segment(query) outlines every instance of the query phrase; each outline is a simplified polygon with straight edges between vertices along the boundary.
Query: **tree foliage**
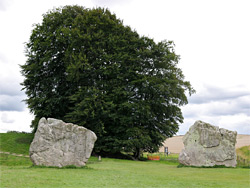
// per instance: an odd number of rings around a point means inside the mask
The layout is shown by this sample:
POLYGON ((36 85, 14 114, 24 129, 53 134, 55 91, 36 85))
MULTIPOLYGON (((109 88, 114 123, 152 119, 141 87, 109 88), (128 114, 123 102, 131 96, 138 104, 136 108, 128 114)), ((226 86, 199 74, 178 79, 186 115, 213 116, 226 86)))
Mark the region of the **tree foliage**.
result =
POLYGON ((173 41, 165 41, 156 43, 148 37, 140 36, 137 32, 126 26, 113 14, 109 10, 100 8, 88 9, 78 6, 67 6, 50 11, 43 15, 42 24, 36 24, 33 30, 29 41, 26 45, 27 62, 21 66, 22 74, 25 78, 22 84, 27 96, 26 102, 30 110, 36 116, 31 126, 36 130, 38 120, 42 117, 51 117, 74 123, 88 128, 96 133, 98 138, 95 148, 95 152, 108 153, 117 153, 122 151, 133 152, 135 157, 139 157, 141 151, 155 152, 166 138, 175 134, 178 130, 178 124, 182 122, 183 118, 180 106, 188 103, 186 92, 191 95, 194 91, 189 82, 185 81, 182 72, 178 67, 179 56, 175 54, 173 41))

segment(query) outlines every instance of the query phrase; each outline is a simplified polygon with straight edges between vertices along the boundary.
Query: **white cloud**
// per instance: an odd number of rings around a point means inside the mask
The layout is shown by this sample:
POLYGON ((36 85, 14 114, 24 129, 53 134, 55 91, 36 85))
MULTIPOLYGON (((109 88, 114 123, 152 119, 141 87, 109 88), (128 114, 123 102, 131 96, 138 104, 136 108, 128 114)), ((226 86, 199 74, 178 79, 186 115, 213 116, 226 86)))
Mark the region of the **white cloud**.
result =
POLYGON ((0 111, 0 118, 1 116, 0 123, 1 124, 0 131, 1 133, 9 131, 9 130, 23 132, 21 131, 27 132, 31 132, 31 130, 30 125, 33 118, 33 116, 29 113, 27 109, 24 111, 19 112, 15 111, 0 111))
POLYGON ((0 110, 3 111, 23 111, 25 108, 25 104, 21 101, 23 100, 25 96, 12 96, 4 95, 0 95, 0 110))
POLYGON ((221 116, 221 117, 218 123, 218 126, 223 127, 225 127, 232 130, 237 130, 239 133, 244 134, 250 134, 250 116, 248 116, 245 114, 234 114, 236 115, 228 116, 221 116))
POLYGON ((206 103, 216 101, 223 101, 227 100, 229 101, 233 99, 240 98, 242 98, 243 101, 245 98, 250 96, 250 89, 243 85, 244 86, 233 86, 229 87, 219 86, 213 86, 205 83, 201 89, 200 87, 196 94, 192 95, 189 100, 190 103, 195 104, 206 103))
POLYGON ((92 0, 93 3, 99 6, 105 7, 109 7, 120 6, 127 5, 132 1, 130 0, 92 0))
POLYGON ((246 90, 247 87, 241 86, 234 87, 228 88, 223 87, 219 88, 210 86, 205 84, 195 95, 190 97, 190 104, 182 108, 182 111, 185 119, 183 124, 180 127, 179 134, 185 134, 188 129, 197 120, 201 120, 212 124, 224 128, 231 130, 235 130, 241 134, 250 134, 250 90, 246 90))
MULTIPOLYGON (((24 95, 24 92, 21 92, 22 86, 20 84, 22 81, 21 75, 20 75, 19 71, 13 72, 13 74, 10 73, 13 71, 6 70, 7 69, 3 70, 3 72, 5 71, 11 74, 4 76, 4 74, 1 74, 0 77, 0 95, 8 95, 12 96, 19 95, 24 95)), ((0 64, 1 66, 1 62, 0 64)), ((1 70, 0 72, 2 72, 1 70)))
POLYGON ((13 0, 1 0, 0 3, 0 11, 6 11, 9 6, 11 5, 12 1, 13 0))
POLYGON ((1 122, 4 123, 14 123, 15 121, 14 117, 13 119, 11 119, 9 118, 7 113, 3 112, 5 113, 2 113, 1 118, 1 122))
POLYGON ((237 131, 238 134, 250 134, 250 117, 245 115, 246 114, 238 114, 234 115, 230 115, 226 116, 227 115, 218 116, 214 116, 198 115, 195 117, 189 117, 185 118, 183 125, 182 123, 178 132, 177 135, 184 135, 195 122, 195 121, 200 120, 209 123, 213 125, 218 126, 221 128, 223 128, 234 131, 237 131))
POLYGON ((183 108, 183 113, 184 113, 186 117, 193 117, 198 115, 196 114, 203 115, 215 116, 222 115, 228 115, 243 114, 250 115, 249 108, 250 110, 250 104, 249 100, 250 98, 250 94, 249 96, 236 98, 235 99, 225 100, 211 101, 211 102, 195 104, 191 103, 187 105, 187 106, 183 108))
POLYGON ((22 87, 20 84, 23 81, 18 64, 18 60, 23 59, 18 56, 12 56, 8 55, 8 51, 4 54, 7 54, 7 56, 2 55, 0 59, 0 110, 3 111, 23 111, 25 108, 24 102, 22 102, 26 97, 24 91, 21 91, 22 87), (17 57, 17 59, 14 58, 17 57))

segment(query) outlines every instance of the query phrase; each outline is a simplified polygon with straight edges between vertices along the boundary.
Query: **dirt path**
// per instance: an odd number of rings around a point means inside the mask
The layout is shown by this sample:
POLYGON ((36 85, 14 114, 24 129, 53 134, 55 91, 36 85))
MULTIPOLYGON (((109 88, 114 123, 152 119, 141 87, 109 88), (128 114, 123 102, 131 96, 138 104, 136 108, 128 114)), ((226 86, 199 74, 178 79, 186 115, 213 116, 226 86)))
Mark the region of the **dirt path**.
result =
POLYGON ((19 154, 7 152, 4 152, 0 151, 1 154, 5 154, 14 156, 23 157, 29 158, 29 156, 27 155, 19 154))

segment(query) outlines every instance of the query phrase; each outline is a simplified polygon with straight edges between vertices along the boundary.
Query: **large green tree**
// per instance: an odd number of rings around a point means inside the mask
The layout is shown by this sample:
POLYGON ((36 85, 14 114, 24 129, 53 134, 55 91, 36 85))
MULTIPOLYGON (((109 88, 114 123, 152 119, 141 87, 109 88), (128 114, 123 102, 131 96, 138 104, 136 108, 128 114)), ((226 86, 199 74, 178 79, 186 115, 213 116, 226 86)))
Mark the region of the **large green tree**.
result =
POLYGON ((36 130, 38 120, 42 117, 51 117, 74 123, 88 128, 96 133, 98 137, 95 148, 96 152, 109 154, 123 151, 132 152, 137 159, 142 151, 155 152, 166 138, 175 134, 178 130, 178 124, 184 121, 180 107, 188 103, 186 95, 194 92, 189 82, 185 81, 182 72, 177 66, 180 57, 174 53, 174 44, 170 41, 164 41, 156 43, 148 37, 140 36, 137 32, 126 26, 108 10, 100 8, 88 9, 78 6, 66 6, 50 11, 43 15, 42 24, 36 24, 33 30, 29 41, 26 45, 27 63, 21 66, 22 74, 25 78, 22 84, 27 96, 26 102, 30 110, 36 116, 31 126, 36 130))

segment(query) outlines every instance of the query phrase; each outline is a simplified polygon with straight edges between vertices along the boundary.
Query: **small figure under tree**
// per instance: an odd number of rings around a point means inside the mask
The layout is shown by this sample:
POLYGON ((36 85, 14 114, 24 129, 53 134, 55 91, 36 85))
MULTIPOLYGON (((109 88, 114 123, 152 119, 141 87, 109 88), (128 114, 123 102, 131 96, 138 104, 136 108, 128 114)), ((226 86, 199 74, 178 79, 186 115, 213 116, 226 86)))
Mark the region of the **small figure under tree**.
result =
POLYGON ((180 57, 175 54, 173 41, 165 41, 156 43, 148 37, 140 36, 137 32, 126 26, 113 14, 109 10, 100 8, 88 9, 78 6, 66 6, 50 11, 43 15, 43 24, 36 24, 33 30, 29 41, 26 45, 26 53, 27 59, 26 64, 21 66, 22 74, 25 78, 22 84, 27 96, 26 102, 30 110, 36 116, 31 125, 36 131, 38 120, 42 117, 51 117, 83 126, 95 132, 98 137, 95 147, 95 152, 107 155, 113 155, 123 152, 132 152, 135 158, 139 158, 142 151, 153 152, 157 151, 165 139, 174 135, 178 130, 178 124, 184 122, 180 106, 187 104, 186 90, 191 95, 194 91, 190 83, 185 81, 181 70, 177 66, 180 57))

